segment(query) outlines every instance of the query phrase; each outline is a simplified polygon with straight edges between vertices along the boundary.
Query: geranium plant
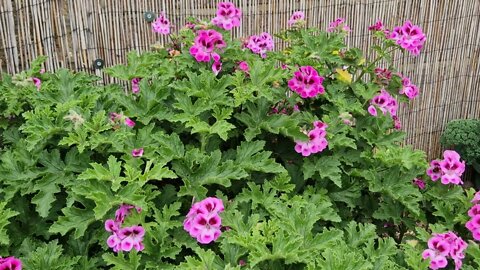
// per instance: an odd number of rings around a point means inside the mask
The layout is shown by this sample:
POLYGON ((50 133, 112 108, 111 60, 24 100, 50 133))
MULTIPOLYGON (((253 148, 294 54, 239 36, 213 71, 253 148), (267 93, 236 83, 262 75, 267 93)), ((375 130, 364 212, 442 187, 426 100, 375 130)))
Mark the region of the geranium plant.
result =
POLYGON ((480 265, 480 250, 477 243, 479 229, 476 191, 461 189, 463 159, 454 151, 445 152, 444 159, 429 163, 424 152, 400 144, 404 135, 396 112, 400 104, 418 96, 419 88, 405 76, 396 72, 391 56, 396 49, 418 56, 426 39, 419 26, 409 22, 389 30, 379 22, 369 28, 377 41, 368 60, 358 48, 348 48, 343 40, 351 31, 345 18, 337 19, 324 29, 307 28, 303 12, 295 12, 288 22, 289 28, 275 36, 288 46, 276 52, 272 33, 259 33, 241 40, 231 40, 230 31, 241 24, 241 11, 231 3, 220 3, 215 17, 209 22, 192 19, 176 34, 171 33, 168 12, 162 13, 152 25, 153 32, 171 36, 172 43, 150 52, 128 54, 127 64, 108 68, 105 73, 126 83, 101 85, 98 77, 66 70, 40 72, 44 56, 32 63, 31 69, 12 76, 4 75, 0 85, 0 161, 0 257, 0 269, 124 269, 418 269, 452 267, 476 270, 480 265))

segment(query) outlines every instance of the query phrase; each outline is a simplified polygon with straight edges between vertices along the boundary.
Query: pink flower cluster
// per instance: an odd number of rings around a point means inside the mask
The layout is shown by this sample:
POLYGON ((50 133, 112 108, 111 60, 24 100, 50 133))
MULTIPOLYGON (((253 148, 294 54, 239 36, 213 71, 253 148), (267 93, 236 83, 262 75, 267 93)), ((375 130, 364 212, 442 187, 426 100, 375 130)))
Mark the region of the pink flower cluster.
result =
POLYGON ((224 42, 223 37, 220 33, 214 30, 210 29, 211 30, 199 30, 194 40, 194 45, 190 49, 190 54, 195 58, 197 62, 210 62, 211 58, 216 62, 220 61, 220 55, 215 51, 226 47, 226 43, 224 42))
POLYGON ((474 197, 471 202, 475 205, 469 209, 468 214, 471 218, 466 224, 466 228, 472 233, 474 239, 478 241, 480 241, 480 204, 477 203, 480 202, 480 191, 474 195, 474 197))
POLYGON ((289 27, 290 27, 296 24, 296 23, 304 20, 305 16, 303 11, 295 11, 291 16, 287 23, 289 27))
POLYGON ((246 45, 246 47, 250 49, 253 53, 258 54, 263 58, 267 57, 266 56, 266 52, 268 51, 272 51, 274 47, 274 43, 272 38, 270 34, 269 34, 265 32, 263 34, 250 36, 246 45))
POLYGON ((152 24, 152 31, 156 33, 160 33, 161 34, 166 35, 170 34, 170 22, 166 17, 164 12, 162 12, 159 17, 157 17, 155 21, 152 24))
POLYGON ((379 20, 375 22, 376 23, 368 27, 368 30, 371 31, 384 31, 385 29, 382 21, 379 20))
POLYGON ((434 236, 428 240, 428 249, 424 250, 422 254, 422 259, 430 259, 430 269, 436 269, 445 268, 448 263, 447 258, 449 257, 453 259, 455 264, 455 270, 461 269, 462 264, 462 260, 465 256, 464 251, 468 246, 466 242, 464 241, 453 232, 448 232, 441 234, 434 234, 434 236))
POLYGON ((327 27, 327 32, 333 32, 337 30, 339 30, 343 32, 351 32, 351 30, 349 26, 345 24, 345 18, 338 18, 331 22, 330 23, 328 29, 327 27))
POLYGON ((460 155, 455 151, 451 150, 447 150, 443 152, 444 160, 433 160, 430 162, 430 166, 425 173, 431 177, 432 181, 436 181, 441 178, 441 183, 446 185, 449 184, 454 184, 456 185, 463 184, 463 181, 461 180, 461 176, 465 170, 465 161, 460 162, 460 155))
POLYGON ((240 9, 236 8, 234 4, 230 2, 218 2, 218 8, 216 13, 216 17, 212 19, 212 23, 217 26, 223 29, 228 30, 232 30, 233 27, 239 27, 240 25, 242 13, 240 9))
POLYGON ((306 142, 300 141, 296 141, 295 150, 297 153, 301 153, 305 157, 317 153, 321 152, 328 146, 328 142, 326 139, 326 129, 328 126, 327 124, 320 121, 316 121, 313 123, 314 129, 310 130, 307 134, 310 140, 306 142))
POLYGON ((222 67, 222 63, 220 61, 220 55, 215 51, 226 47, 226 43, 224 42, 223 37, 220 33, 214 30, 199 30, 195 39, 194 40, 194 45, 190 49, 190 54, 195 58, 197 62, 210 62, 211 59, 213 59, 212 71, 217 75, 220 71, 222 67))
POLYGON ((0 270, 21 270, 22 268, 22 262, 18 259, 12 256, 4 258, 0 257, 0 270))
POLYGON ((141 251, 145 248, 142 242, 145 232, 142 226, 135 225, 128 227, 122 227, 126 217, 130 214, 131 210, 135 208, 139 213, 141 210, 141 208, 126 204, 122 204, 116 212, 115 216, 115 220, 109 219, 105 222, 105 230, 113 234, 107 239, 107 245, 112 248, 114 252, 123 251, 131 251, 134 247, 137 251, 141 251))
POLYGON ((132 92, 135 94, 139 93, 140 89, 139 82, 140 84, 141 78, 133 78, 131 81, 132 92))
POLYGON ((397 115, 396 114, 398 107, 398 103, 396 99, 392 96, 384 89, 382 89, 380 93, 376 96, 371 99, 370 104, 371 104, 368 108, 368 112, 373 116, 377 116, 377 107, 385 116, 388 112, 392 117, 397 115))
POLYGON ((134 127, 136 123, 131 119, 127 117, 120 113, 121 114, 113 112, 111 113, 110 114, 110 121, 116 124, 123 121, 123 123, 129 127, 133 128, 134 127))
POLYGON ((412 25, 411 21, 406 21, 403 26, 394 27, 393 31, 390 33, 389 38, 395 40, 398 45, 412 53, 414 55, 418 55, 424 44, 426 40, 426 36, 425 35, 420 27, 416 25, 412 25))
POLYGON ((378 68, 378 67, 374 69, 375 79, 378 84, 388 85, 392 77, 392 73, 390 70, 386 69, 378 68))
POLYGON ((219 213, 224 211, 224 206, 222 200, 212 197, 207 198, 194 204, 193 204, 186 217, 183 224, 184 229, 201 244, 208 244, 213 241, 217 240, 221 233, 221 220, 219 213))
POLYGON ((407 77, 402 77, 402 87, 399 92, 400 94, 404 94, 406 96, 410 99, 414 99, 419 94, 419 90, 417 86, 411 83, 410 79, 407 77))
POLYGON ((315 97, 316 95, 325 93, 325 90, 322 84, 324 79, 321 75, 320 77, 318 73, 312 66, 301 66, 298 71, 294 72, 294 77, 288 81, 288 85, 291 90, 296 92, 303 98, 315 97))

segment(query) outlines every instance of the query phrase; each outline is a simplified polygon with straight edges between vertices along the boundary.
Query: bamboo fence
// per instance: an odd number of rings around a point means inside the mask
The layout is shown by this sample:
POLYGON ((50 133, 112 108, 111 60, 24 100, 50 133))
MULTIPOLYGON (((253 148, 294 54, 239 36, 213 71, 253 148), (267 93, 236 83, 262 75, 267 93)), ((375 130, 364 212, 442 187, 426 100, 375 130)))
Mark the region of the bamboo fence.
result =
MULTIPOLYGON (((418 57, 396 54, 394 59, 401 72, 411 78, 420 88, 421 95, 400 110, 400 118, 407 135, 405 143, 426 151, 430 158, 439 156, 442 150, 438 140, 445 125, 450 119, 480 118, 480 69, 479 65, 480 51, 480 0, 270 0, 232 0, 243 11, 242 26, 232 31, 235 38, 263 32, 277 33, 286 27, 289 16, 296 10, 305 11, 308 25, 326 29, 329 22, 338 17, 344 17, 353 30, 347 40, 349 45, 361 47, 365 53, 373 41, 367 27, 380 19, 389 28, 409 20, 422 27, 427 36, 426 45, 418 57)), ((213 18, 218 1, 200 0, 9 0, 1 0, 0 5, 0 72, 15 73, 28 68, 30 61, 40 55, 50 56, 44 67, 48 70, 55 70, 62 67, 91 72, 103 77, 102 70, 92 70, 93 61, 99 57, 109 66, 126 62, 126 52, 133 50, 145 51, 154 43, 165 43, 167 38, 152 33, 150 25, 144 18, 144 13, 150 11, 158 14, 164 10, 177 31, 190 15, 206 20, 213 18)), ((277 42, 277 49, 283 45, 277 42)))

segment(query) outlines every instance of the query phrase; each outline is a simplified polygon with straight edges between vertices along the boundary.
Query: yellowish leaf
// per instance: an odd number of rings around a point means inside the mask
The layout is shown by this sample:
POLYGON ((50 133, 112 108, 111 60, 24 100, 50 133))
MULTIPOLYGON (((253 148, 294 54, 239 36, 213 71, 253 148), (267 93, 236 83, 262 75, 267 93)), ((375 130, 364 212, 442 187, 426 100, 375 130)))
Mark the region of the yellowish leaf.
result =
POLYGON ((352 80, 352 75, 346 71, 342 69, 338 68, 336 70, 337 75, 336 78, 340 81, 349 84, 351 84, 352 80))

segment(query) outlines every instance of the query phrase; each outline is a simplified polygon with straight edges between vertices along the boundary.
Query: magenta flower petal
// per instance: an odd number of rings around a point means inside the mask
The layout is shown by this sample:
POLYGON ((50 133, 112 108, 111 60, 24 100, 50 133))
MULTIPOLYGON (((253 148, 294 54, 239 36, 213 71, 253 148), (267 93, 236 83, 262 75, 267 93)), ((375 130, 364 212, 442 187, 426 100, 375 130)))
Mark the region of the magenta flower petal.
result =
POLYGON ((144 150, 143 148, 139 148, 137 149, 133 149, 131 153, 133 157, 139 157, 143 156, 144 150))

